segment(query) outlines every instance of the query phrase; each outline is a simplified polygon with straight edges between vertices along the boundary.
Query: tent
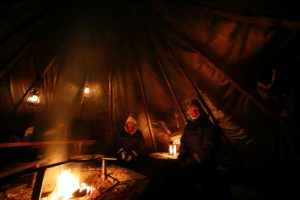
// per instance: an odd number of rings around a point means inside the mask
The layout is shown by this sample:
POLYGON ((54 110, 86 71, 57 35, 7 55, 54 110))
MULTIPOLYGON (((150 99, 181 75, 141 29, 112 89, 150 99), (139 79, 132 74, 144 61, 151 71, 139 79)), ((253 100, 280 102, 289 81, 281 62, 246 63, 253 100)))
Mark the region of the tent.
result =
POLYGON ((219 129, 221 140, 219 158, 221 163, 238 163, 256 174, 272 169, 294 169, 299 163, 299 147, 298 110, 299 89, 296 70, 300 60, 299 42, 300 18, 296 5, 289 1, 225 1, 188 0, 160 1, 150 0, 142 1, 128 0, 100 1, 18 0, 1 2, 0 61, 0 125, 2 142, 24 141, 26 129, 33 127, 33 140, 95 139, 98 145, 93 147, 94 152, 104 152, 110 150, 113 146, 115 135, 124 125, 126 118, 130 112, 136 113, 139 126, 145 137, 148 152, 165 151, 171 139, 180 137, 186 119, 184 103, 187 99, 196 98, 201 102, 203 109, 219 129), (27 99, 32 92, 38 92, 41 98, 39 105, 28 104, 27 99), (84 95, 84 87, 89 87, 90 95, 84 95))

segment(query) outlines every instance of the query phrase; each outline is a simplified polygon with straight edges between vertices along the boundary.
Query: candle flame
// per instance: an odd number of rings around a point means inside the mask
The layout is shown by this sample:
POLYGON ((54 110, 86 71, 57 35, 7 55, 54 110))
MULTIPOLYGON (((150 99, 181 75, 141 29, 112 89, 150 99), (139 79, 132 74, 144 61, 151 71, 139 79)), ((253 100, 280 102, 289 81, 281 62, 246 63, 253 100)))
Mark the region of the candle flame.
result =
POLYGON ((169 154, 173 156, 175 156, 177 153, 177 148, 176 144, 170 144, 169 147, 169 154))

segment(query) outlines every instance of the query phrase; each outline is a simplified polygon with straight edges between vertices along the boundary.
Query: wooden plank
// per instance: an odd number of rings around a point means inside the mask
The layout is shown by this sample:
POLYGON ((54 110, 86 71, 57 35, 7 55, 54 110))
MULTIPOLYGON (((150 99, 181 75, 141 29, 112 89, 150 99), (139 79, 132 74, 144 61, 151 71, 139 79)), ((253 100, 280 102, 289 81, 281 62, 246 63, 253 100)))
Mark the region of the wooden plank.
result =
POLYGON ((44 160, 29 162, 14 164, 13 166, 11 165, 6 166, 1 168, 0 173, 0 178, 8 177, 9 176, 26 170, 35 168, 41 165, 45 164, 49 162, 48 159, 42 159, 44 160))
POLYGON ((72 141, 46 141, 28 142, 23 142, 5 143, 0 143, 0 148, 6 148, 17 147, 34 146, 44 146, 49 145, 66 144, 83 144, 90 145, 96 142, 96 140, 74 140, 72 141))

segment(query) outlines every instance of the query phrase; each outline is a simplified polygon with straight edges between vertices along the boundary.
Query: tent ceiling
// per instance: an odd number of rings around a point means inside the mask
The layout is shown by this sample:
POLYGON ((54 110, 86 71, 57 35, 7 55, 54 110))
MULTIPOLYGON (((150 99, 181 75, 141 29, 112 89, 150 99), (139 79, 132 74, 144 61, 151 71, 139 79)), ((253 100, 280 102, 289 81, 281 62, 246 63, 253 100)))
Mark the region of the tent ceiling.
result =
POLYGON ((223 129, 222 135, 225 141, 247 166, 255 169, 271 164, 280 157, 282 164, 294 159, 294 154, 298 152, 293 141, 300 136, 295 128, 298 121, 296 114, 300 107, 296 104, 299 94, 299 89, 296 85, 297 75, 294 70, 299 64, 299 34, 300 26, 299 17, 291 3, 281 7, 281 2, 267 1, 234 1, 230 4, 221 4, 217 1, 93 1, 7 1, 1 6, 0 59, 0 121, 1 135, 14 134, 21 139, 25 130, 30 126, 34 126, 35 139, 40 140, 75 138, 80 139, 97 139, 100 144, 99 150, 110 149, 114 139, 114 134, 121 129, 129 112, 136 112, 139 124, 147 141, 147 148, 152 151, 165 149, 171 137, 180 136, 185 120, 184 103, 187 98, 198 98, 214 122, 223 129), (33 107, 26 103, 27 94, 34 88, 38 88, 43 96, 41 105, 33 107), (272 69, 277 69, 272 94, 265 98, 268 93, 258 90, 258 85, 267 85, 271 83, 272 69), (92 94, 88 98, 83 96, 84 86, 90 86, 92 94), (54 129, 61 134, 52 135, 54 129))

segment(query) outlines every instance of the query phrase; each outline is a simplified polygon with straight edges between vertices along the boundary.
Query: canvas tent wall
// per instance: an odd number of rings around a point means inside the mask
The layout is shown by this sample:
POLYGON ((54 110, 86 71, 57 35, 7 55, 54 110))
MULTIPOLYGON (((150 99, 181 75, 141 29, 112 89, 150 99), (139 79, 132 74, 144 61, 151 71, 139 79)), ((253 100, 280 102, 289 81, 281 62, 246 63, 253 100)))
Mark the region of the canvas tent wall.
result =
POLYGON ((221 130, 222 144, 220 160, 237 160, 256 172, 272 166, 290 166, 299 160, 299 150, 296 145, 299 140, 298 119, 297 115, 299 92, 295 70, 299 64, 299 17, 293 6, 281 6, 278 2, 236 1, 222 5, 215 1, 77 1, 48 1, 22 0, 18 1, 5 1, 1 6, 1 52, 0 115, 2 142, 23 140, 25 129, 34 125, 34 135, 33 140, 96 139, 99 143, 93 151, 100 152, 109 150, 113 147, 114 136, 123 126, 128 113, 133 112, 137 113, 139 125, 145 136, 148 152, 165 150, 170 138, 180 136, 185 120, 184 101, 190 98, 197 98, 201 101, 206 112, 221 130), (30 106, 25 101, 33 88, 37 88, 41 91, 42 101, 39 106, 30 106), (88 85, 93 93, 88 98, 84 97, 82 89, 88 85), (272 82, 272 70, 276 70, 274 82, 272 82), (268 86, 272 85, 272 89, 268 91, 263 90, 268 86))

